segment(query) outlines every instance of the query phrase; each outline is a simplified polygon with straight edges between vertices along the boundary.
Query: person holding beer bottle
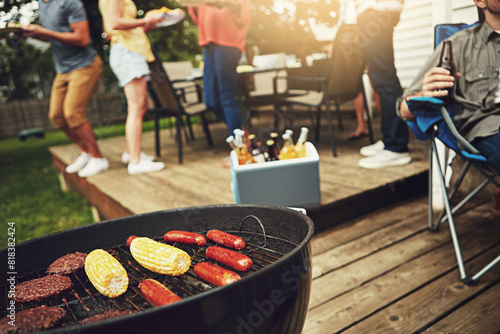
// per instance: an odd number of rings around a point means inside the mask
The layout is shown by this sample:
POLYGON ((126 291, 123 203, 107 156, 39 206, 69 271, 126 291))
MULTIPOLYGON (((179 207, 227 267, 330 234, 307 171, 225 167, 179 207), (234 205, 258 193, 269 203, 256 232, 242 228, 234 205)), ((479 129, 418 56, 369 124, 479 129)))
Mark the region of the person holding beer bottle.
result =
POLYGON ((449 95, 449 89, 453 87, 456 113, 454 121, 460 133, 476 147, 487 159, 490 165, 500 174, 500 135, 499 131, 500 123, 500 55, 497 51, 500 44, 500 12, 500 5, 499 1, 483 0, 474 0, 479 12, 479 25, 458 32, 448 39, 452 43, 453 59, 457 71, 456 78, 446 68, 438 66, 445 42, 439 45, 412 83, 398 101, 397 108, 401 118, 406 119, 414 118, 405 102, 411 97, 422 96, 445 98, 449 95))

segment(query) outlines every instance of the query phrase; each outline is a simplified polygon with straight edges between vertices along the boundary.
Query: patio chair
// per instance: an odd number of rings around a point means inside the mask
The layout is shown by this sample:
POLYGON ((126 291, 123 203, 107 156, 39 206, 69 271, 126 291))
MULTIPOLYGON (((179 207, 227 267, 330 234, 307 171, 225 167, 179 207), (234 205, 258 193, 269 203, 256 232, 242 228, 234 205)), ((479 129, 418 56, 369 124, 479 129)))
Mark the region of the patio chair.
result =
MULTIPOLYGON (((443 100, 427 97, 418 97, 408 100, 408 108, 416 117, 416 121, 406 121, 417 138, 421 140, 426 140, 430 143, 429 194, 429 208, 428 227, 430 231, 438 231, 441 224, 447 221, 449 226, 461 278, 466 285, 474 285, 481 276, 500 261, 500 255, 494 259, 472 276, 467 275, 462 257, 459 240, 460 236, 456 233, 453 215, 471 199, 488 185, 492 184, 500 189, 500 185, 496 179, 498 175, 488 164, 485 157, 460 134, 453 123, 454 111, 452 105, 444 105, 443 100), (465 161, 464 165, 453 186, 448 193, 446 187, 445 176, 441 168, 432 168, 434 162, 440 167, 440 158, 436 145, 438 140, 448 148, 452 150, 465 161), (461 185, 471 166, 477 169, 484 176, 484 180, 469 194, 463 197, 461 201, 452 208, 450 203, 456 196, 461 185), (444 209, 440 215, 434 221, 433 214, 433 198, 432 181, 437 179, 443 195, 444 209)), ((441 39, 445 39, 455 32, 470 26, 463 24, 459 25, 440 25, 435 36, 441 39)))
POLYGON ((179 90, 184 101, 184 102, 191 101, 196 101, 198 98, 198 83, 195 79, 193 74, 194 70, 192 63, 189 61, 174 61, 172 62, 163 62, 163 66, 165 70, 175 89, 179 90))
POLYGON ((159 57, 155 54, 156 60, 148 64, 151 72, 149 83, 148 81, 149 92, 155 106, 147 111, 154 113, 155 125, 155 144, 156 154, 159 158, 161 149, 160 140, 160 129, 159 122, 161 117, 175 117, 176 121, 176 132, 175 136, 178 144, 178 155, 179 163, 183 162, 183 151, 182 130, 184 126, 184 118, 190 134, 191 140, 194 140, 194 134, 192 130, 191 117, 198 115, 201 119, 204 132, 209 146, 213 146, 213 144, 206 115, 209 111, 203 101, 202 96, 201 87, 197 84, 197 94, 198 98, 194 101, 190 101, 186 102, 182 97, 182 92, 174 88, 165 70, 159 57))
MULTIPOLYGON (((368 104, 366 100, 367 96, 362 78, 365 68, 365 64, 359 40, 358 26, 350 24, 341 24, 334 39, 332 52, 328 62, 328 66, 325 76, 320 77, 298 76, 288 76, 287 81, 296 83, 301 82, 319 83, 323 88, 319 91, 307 91, 300 95, 280 98, 278 104, 277 109, 281 110, 285 107, 282 117, 286 119, 294 106, 301 106, 316 109, 315 140, 318 141, 319 137, 321 114, 322 107, 325 106, 333 156, 337 156, 337 152, 330 105, 332 101, 335 103, 339 124, 341 126, 340 108, 340 104, 346 101, 351 100, 363 91, 365 111, 368 104)), ((366 112, 367 123, 369 128, 370 137, 370 141, 373 142, 373 136, 370 115, 366 112)))
POLYGON ((276 53, 272 54, 258 55, 253 58, 252 63, 255 69, 254 71, 244 72, 240 73, 241 81, 241 95, 243 99, 243 105, 246 110, 245 123, 251 127, 251 119, 255 112, 256 108, 268 105, 274 106, 277 96, 282 94, 286 91, 285 82, 280 82, 278 87, 273 86, 274 78, 278 76, 286 76, 286 57, 285 53, 276 53))

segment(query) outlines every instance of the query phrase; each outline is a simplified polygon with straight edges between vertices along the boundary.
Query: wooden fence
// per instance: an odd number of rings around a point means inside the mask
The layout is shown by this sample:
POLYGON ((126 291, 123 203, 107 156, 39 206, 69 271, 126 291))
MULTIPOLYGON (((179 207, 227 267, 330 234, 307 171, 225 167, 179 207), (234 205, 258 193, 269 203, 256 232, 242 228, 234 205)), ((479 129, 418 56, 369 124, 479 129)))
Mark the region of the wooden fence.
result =
MULTIPOLYGON (((49 101, 45 100, 43 101, 15 101, 4 105, 0 105, 0 138, 7 138, 17 136, 20 131, 33 128, 40 128, 44 130, 49 130, 54 128, 48 119, 49 101)), ((87 108, 86 114, 89 121, 94 127, 101 127, 126 121, 126 104, 123 95, 119 93, 112 93, 114 94, 97 95, 92 98, 87 108)))

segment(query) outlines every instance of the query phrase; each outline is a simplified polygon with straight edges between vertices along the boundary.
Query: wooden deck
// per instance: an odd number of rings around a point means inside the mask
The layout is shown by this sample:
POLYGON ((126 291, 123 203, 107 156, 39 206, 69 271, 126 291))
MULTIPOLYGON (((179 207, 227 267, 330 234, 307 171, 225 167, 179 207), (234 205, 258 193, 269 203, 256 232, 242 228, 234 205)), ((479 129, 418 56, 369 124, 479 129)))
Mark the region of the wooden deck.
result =
MULTIPOLYGON (((303 334, 348 333, 473 333, 484 334, 500 332, 500 269, 498 265, 481 277, 477 286, 466 286, 460 279, 447 223, 438 233, 427 231, 427 197, 421 196, 378 211, 317 234, 313 238, 313 282, 309 308, 303 334)), ((467 211, 456 219, 457 233, 464 236, 462 250, 467 269, 474 275, 479 265, 484 265, 500 254, 500 225, 499 212, 494 211, 492 198, 474 201, 467 211)))
MULTIPOLYGON (((200 126, 195 127, 196 140, 187 142, 184 146, 184 164, 179 164, 177 158, 177 147, 171 130, 163 130, 161 135, 162 147, 162 157, 157 160, 166 162, 166 169, 158 172, 141 175, 129 176, 125 165, 121 163, 120 157, 124 147, 124 136, 99 140, 100 148, 110 163, 110 171, 85 179, 64 173, 64 168, 79 155, 76 145, 59 146, 50 148, 56 168, 61 172, 61 180, 70 188, 76 189, 94 206, 103 219, 117 218, 127 215, 160 210, 201 205, 234 203, 234 198, 230 188, 231 177, 229 168, 223 168, 220 164, 228 155, 230 150, 225 141, 227 129, 223 123, 215 123, 210 126, 215 146, 209 149, 200 126)), ((355 127, 355 120, 344 115, 344 126, 346 130, 340 133, 337 128, 338 158, 333 158, 331 151, 326 123, 322 125, 320 142, 315 144, 320 156, 319 170, 320 176, 321 206, 309 211, 318 229, 340 222, 423 191, 426 187, 427 159, 427 149, 419 142, 415 140, 411 141, 413 163, 409 165, 375 170, 363 170, 356 165, 360 158, 359 147, 369 144, 367 137, 350 143, 346 140, 348 132, 355 127)), ((267 138, 272 120, 267 113, 258 118, 254 118, 252 130, 261 138, 267 138)), ((148 154, 154 152, 154 143, 153 132, 144 133, 143 148, 148 154)), ((293 127, 297 137, 302 125, 311 127, 309 117, 300 116, 294 120, 293 127)), ((381 138, 377 128, 380 119, 376 118, 374 123, 377 138, 381 138)))
MULTIPOLYGON (((316 232, 311 242, 313 253, 313 282, 304 334, 326 333, 498 333, 500 329, 500 265, 481 278, 477 286, 470 287, 460 281, 447 224, 438 234, 427 231, 427 200, 423 191, 426 187, 427 148, 418 142, 411 140, 413 162, 406 166, 367 171, 357 167, 359 147, 368 143, 367 139, 356 142, 346 142, 347 132, 337 132, 339 158, 332 158, 325 126, 322 130, 322 139, 316 146, 320 155, 321 207, 308 212, 315 222, 316 232)), ((61 172, 61 179, 66 186, 75 189, 88 199, 103 218, 112 218, 144 212, 197 205, 229 203, 235 202, 229 187, 230 170, 219 165, 230 151, 224 142, 226 131, 223 124, 213 124, 211 128, 216 146, 209 150, 200 128, 196 128, 197 139, 185 145, 185 164, 178 164, 176 146, 169 129, 162 132, 162 160, 168 166, 164 171, 130 177, 120 159, 124 143, 124 137, 99 140, 104 155, 110 160, 111 169, 105 173, 86 179, 63 173, 65 166, 79 154, 74 144, 51 148, 55 165, 61 172)), ((457 231, 466 236, 463 251, 467 269, 473 269, 500 252, 500 219, 490 198, 482 197, 471 204, 469 210, 457 219, 457 231)), ((266 131, 269 118, 254 119, 254 131, 259 134, 266 131)), ((154 147, 152 132, 144 135, 144 151, 151 153, 154 147)), ((294 123, 295 132, 302 125, 309 125, 308 118, 297 118, 294 123)), ((355 121, 346 119, 344 128, 352 130, 355 121)))

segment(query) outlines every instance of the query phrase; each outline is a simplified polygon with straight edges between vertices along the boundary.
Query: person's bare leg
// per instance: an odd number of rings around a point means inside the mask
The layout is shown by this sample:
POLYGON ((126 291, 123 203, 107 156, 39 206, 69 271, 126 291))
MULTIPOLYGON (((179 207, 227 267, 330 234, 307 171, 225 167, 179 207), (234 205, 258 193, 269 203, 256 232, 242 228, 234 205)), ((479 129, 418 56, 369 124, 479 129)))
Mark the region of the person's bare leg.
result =
POLYGON ((354 107, 356 116, 357 124, 356 130, 353 133, 349 134, 349 139, 356 139, 368 134, 368 130, 364 117, 364 107, 363 94, 359 93, 353 100, 354 107))
POLYGON ((128 113, 126 121, 126 126, 125 130, 126 134, 126 149, 130 155, 130 162, 134 164, 139 163, 142 143, 142 125, 143 117, 147 109, 147 98, 146 77, 144 76, 138 79, 135 79, 124 87, 124 92, 127 100, 128 108, 128 113))
POLYGON ((83 152, 90 153, 93 158, 104 158, 100 151, 98 145, 92 126, 89 122, 85 122, 79 127, 74 129, 68 128, 67 132, 65 131, 66 134, 71 133, 71 136, 75 136, 78 141, 75 142, 83 152))

